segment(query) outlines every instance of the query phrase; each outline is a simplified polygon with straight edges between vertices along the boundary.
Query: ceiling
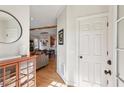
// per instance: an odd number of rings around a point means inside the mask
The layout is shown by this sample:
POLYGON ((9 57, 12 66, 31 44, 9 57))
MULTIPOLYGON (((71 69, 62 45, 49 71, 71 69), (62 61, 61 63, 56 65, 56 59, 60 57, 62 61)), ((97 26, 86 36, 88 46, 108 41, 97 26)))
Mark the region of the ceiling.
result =
POLYGON ((48 32, 49 35, 55 35, 57 33, 57 29, 55 28, 51 28, 53 29, 49 29, 37 30, 31 31, 31 38, 32 36, 38 38, 42 35, 44 35, 40 33, 47 32, 48 32))
MULTIPOLYGON (((47 26, 52 26, 57 24, 57 15, 59 15, 59 14, 62 10, 64 7, 63 5, 32 5, 34 6, 30 6, 30 18, 31 16, 30 21, 31 19, 30 23, 31 21, 30 26, 30 28, 42 27, 47 26)), ((56 34, 57 29, 55 28, 51 28, 53 29, 44 29, 31 31, 31 37, 33 37, 37 38, 41 36, 42 34, 39 33, 43 32, 47 32, 52 35, 55 34, 56 34)))
POLYGON ((58 12, 62 9, 63 6, 61 5, 32 5, 31 7, 30 5, 30 9, 31 23, 30 24, 31 28, 37 27, 50 26, 48 25, 52 26, 50 25, 56 25, 56 20, 58 12))

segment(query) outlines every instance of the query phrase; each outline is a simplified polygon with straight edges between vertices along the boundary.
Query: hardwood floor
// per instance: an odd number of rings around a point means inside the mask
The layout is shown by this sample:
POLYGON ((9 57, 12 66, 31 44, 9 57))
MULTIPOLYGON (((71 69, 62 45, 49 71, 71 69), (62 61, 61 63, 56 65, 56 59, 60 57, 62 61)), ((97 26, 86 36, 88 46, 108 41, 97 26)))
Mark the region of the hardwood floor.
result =
POLYGON ((50 58, 49 63, 48 65, 44 67, 39 70, 37 70, 36 77, 36 83, 37 87, 66 87, 66 86, 63 81, 60 77, 56 72, 56 63, 55 58, 50 58))

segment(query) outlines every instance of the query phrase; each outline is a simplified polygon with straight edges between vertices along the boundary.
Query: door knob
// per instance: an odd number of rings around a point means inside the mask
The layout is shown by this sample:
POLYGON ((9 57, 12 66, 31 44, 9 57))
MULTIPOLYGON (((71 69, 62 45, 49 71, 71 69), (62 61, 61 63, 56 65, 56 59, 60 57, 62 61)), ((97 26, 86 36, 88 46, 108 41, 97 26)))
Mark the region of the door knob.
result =
POLYGON ((84 56, 80 56, 80 59, 84 58, 82 57, 84 56))

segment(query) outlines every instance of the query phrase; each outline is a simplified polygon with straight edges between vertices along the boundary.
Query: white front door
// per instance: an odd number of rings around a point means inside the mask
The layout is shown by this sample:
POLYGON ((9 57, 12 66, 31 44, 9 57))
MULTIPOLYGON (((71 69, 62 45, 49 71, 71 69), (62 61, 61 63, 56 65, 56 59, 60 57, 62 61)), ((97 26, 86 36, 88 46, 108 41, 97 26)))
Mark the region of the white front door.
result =
POLYGON ((104 73, 106 61, 107 51, 107 16, 105 15, 101 16, 94 16, 82 18, 81 17, 78 21, 79 39, 79 78, 80 86, 105 86, 106 84, 106 78, 104 73))

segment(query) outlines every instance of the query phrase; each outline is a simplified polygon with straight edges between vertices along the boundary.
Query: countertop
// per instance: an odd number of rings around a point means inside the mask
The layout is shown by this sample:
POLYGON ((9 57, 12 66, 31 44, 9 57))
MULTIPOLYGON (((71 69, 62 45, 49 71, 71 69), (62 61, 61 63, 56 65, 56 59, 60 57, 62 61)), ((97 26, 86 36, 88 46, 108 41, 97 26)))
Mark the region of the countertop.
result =
POLYGON ((36 59, 37 56, 36 55, 32 55, 30 56, 22 57, 11 59, 4 60, 0 61, 0 66, 6 65, 10 64, 24 61, 32 59, 36 59))

